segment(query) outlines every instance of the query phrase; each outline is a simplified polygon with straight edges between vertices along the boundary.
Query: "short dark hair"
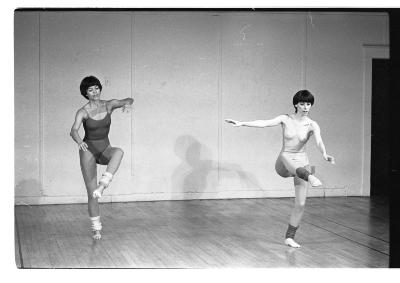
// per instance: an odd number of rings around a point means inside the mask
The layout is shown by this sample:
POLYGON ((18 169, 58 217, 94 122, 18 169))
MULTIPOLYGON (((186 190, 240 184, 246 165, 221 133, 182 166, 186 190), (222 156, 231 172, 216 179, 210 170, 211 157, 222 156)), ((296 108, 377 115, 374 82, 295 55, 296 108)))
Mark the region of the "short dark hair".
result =
MULTIPOLYGON (((293 106, 294 106, 300 102, 306 102, 311 103, 312 106, 314 103, 314 97, 311 93, 310 91, 306 90, 300 90, 294 95, 293 100, 293 106)), ((297 109, 298 108, 294 107, 295 109, 295 113, 297 113, 297 109)))
POLYGON ((92 86, 98 86, 102 91, 102 86, 99 80, 99 79, 94 76, 87 76, 81 81, 80 88, 81 95, 87 99, 89 99, 87 95, 87 89, 92 86))

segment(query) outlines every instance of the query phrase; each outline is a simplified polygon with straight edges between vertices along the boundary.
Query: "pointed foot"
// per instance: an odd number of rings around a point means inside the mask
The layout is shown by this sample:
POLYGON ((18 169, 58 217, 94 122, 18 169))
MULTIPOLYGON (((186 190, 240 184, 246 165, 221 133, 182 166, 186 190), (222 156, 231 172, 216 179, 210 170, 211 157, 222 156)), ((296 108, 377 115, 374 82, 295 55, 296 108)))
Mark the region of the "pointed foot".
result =
POLYGON ((309 175, 308 180, 312 187, 318 187, 322 185, 322 183, 318 178, 313 175, 309 175))

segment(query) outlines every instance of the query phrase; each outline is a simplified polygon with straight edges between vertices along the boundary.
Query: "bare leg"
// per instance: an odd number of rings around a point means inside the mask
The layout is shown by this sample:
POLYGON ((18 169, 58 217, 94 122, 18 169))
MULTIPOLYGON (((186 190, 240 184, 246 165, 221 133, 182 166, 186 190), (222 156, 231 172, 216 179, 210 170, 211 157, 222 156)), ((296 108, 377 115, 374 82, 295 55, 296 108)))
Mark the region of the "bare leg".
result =
POLYGON ((88 199, 88 211, 90 218, 98 218, 98 223, 100 224, 100 228, 93 230, 93 239, 100 239, 101 235, 100 234, 101 226, 99 218, 99 204, 97 199, 93 198, 93 192, 96 188, 97 182, 97 175, 95 158, 90 151, 85 151, 79 150, 80 158, 80 164, 83 177, 86 187, 88 199))
MULTIPOLYGON (((291 229, 290 225, 296 229, 299 225, 301 219, 304 212, 305 205, 307 194, 307 187, 308 183, 300 178, 296 176, 294 177, 295 195, 295 206, 292 211, 290 218, 289 225, 290 223, 289 229, 291 229)), ((293 238, 294 238, 294 235, 295 231, 296 230, 292 231, 293 236, 290 237, 285 239, 285 244, 286 244, 292 247, 300 247, 300 245, 295 242, 293 238)))
POLYGON ((105 170, 113 175, 116 173, 119 167, 124 154, 123 150, 119 148, 113 147, 109 147, 111 148, 107 148, 103 155, 108 156, 110 156, 110 160, 107 166, 107 170, 105 170))
POLYGON ((308 186, 307 182, 303 180, 296 176, 295 178, 294 176, 295 196, 295 207, 292 212, 290 219, 290 224, 293 226, 297 227, 299 224, 301 219, 304 212, 305 205, 307 196, 307 186, 308 186))
POLYGON ((103 155, 105 158, 109 158, 109 162, 108 162, 106 171, 101 179, 97 187, 93 193, 93 197, 97 199, 101 197, 103 193, 104 189, 106 189, 111 181, 113 175, 115 174, 119 167, 124 154, 121 148, 109 147, 104 151, 103 155))

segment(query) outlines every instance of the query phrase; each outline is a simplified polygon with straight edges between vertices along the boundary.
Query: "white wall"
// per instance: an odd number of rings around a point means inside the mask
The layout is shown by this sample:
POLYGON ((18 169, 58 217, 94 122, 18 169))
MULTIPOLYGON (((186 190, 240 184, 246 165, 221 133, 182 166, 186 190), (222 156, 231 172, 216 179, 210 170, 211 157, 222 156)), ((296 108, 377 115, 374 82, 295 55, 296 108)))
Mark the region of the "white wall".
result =
POLYGON ((41 106, 39 94, 39 36, 38 15, 34 13, 23 14, 15 13, 15 28, 14 32, 15 36, 15 95, 14 99, 15 103, 15 197, 33 197, 42 195, 43 181, 41 177, 40 167, 41 159, 41 139, 40 135, 42 128, 40 117, 41 106))
MULTIPOLYGON (((317 171, 321 173, 322 179, 328 187, 348 187, 350 194, 359 195, 369 195, 369 181, 363 189, 362 183, 363 175, 363 157, 370 155, 370 148, 363 149, 364 138, 363 133, 364 116, 363 109, 364 81, 363 81, 365 58, 363 53, 365 45, 384 45, 388 43, 387 17, 376 15, 353 14, 349 17, 344 15, 330 14, 315 14, 312 18, 313 25, 309 25, 308 31, 309 37, 307 52, 307 87, 317 94, 321 94, 322 99, 317 101, 313 116, 319 123, 323 130, 323 135, 329 150, 337 157, 338 164, 334 168, 327 166, 324 161, 320 159, 318 150, 314 147, 310 147, 310 157, 316 161, 317 171)), ((370 167, 369 161, 364 166, 370 167)))
MULTIPOLYGON (((234 128, 224 123, 224 117, 244 120, 267 119, 293 110, 291 99, 296 90, 307 88, 317 97, 311 116, 319 122, 328 151, 336 157, 338 163, 334 167, 323 161, 313 142, 308 146, 311 161, 327 188, 340 188, 325 191, 342 195, 346 187, 348 195, 368 195, 370 188, 363 188, 363 160, 369 149, 364 147, 363 126, 364 65, 363 44, 388 45, 388 15, 380 13, 274 13, 130 12, 21 12, 15 14, 15 203, 55 203, 86 202, 86 194, 80 170, 77 146, 68 135, 75 113, 86 101, 79 95, 79 83, 84 76, 94 74, 103 82, 103 99, 131 97, 135 99, 134 113, 128 114, 114 111, 110 136, 111 144, 123 148, 125 154, 121 167, 103 201, 161 200, 168 199, 294 196, 292 181, 278 176, 274 170, 274 163, 281 147, 282 132, 279 127, 266 129, 234 128)), ((322 190, 310 191, 310 195, 322 195, 322 190)))

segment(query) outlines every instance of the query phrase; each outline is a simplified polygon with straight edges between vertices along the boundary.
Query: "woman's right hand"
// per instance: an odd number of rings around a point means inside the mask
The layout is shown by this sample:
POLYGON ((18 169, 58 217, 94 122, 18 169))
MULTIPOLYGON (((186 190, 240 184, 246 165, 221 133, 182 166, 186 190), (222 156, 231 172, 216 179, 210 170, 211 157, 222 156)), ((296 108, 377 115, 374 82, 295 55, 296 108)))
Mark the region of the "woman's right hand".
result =
POLYGON ((88 149, 88 145, 84 142, 82 142, 78 145, 79 149, 80 150, 87 151, 88 149))
POLYGON ((324 159, 332 164, 335 164, 335 160, 333 156, 326 154, 324 154, 323 157, 324 159))
POLYGON ((225 122, 233 124, 233 126, 238 127, 243 125, 243 123, 239 121, 231 119, 225 119, 225 122))

